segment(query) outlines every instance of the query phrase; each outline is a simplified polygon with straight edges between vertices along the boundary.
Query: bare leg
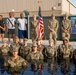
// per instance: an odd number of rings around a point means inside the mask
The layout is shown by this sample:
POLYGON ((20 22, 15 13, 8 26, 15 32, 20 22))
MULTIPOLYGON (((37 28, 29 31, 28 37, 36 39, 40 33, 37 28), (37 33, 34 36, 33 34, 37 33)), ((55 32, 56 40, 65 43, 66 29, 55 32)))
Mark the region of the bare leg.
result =
POLYGON ((1 34, 2 41, 3 43, 4 38, 4 34, 1 34))

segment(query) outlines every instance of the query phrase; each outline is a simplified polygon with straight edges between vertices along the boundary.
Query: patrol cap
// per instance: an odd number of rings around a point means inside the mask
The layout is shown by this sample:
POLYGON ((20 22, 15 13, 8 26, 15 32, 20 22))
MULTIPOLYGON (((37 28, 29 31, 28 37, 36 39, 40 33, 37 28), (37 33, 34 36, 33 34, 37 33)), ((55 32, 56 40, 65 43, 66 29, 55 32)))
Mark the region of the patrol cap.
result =
POLYGON ((68 14, 64 14, 64 17, 68 17, 68 14))
POLYGON ((33 47, 37 47, 37 44, 33 44, 33 47))
POLYGON ((34 41, 33 44, 33 46, 37 46, 36 41, 34 41))
POLYGON ((33 15, 33 17, 36 17, 36 15, 33 15))
POLYGON ((49 39, 49 42, 54 42, 53 39, 49 39))
POLYGON ((55 15, 56 14, 52 14, 51 17, 54 17, 55 15))
POLYGON ((18 36, 15 36, 14 39, 19 39, 18 36))
POLYGON ((66 36, 64 39, 63 37, 63 42, 64 40, 68 41, 68 38, 66 36))
POLYGON ((16 47, 14 48, 13 49, 12 47, 11 52, 18 52, 18 48, 16 47))
POLYGON ((23 41, 28 41, 28 39, 26 38, 24 38, 23 41))

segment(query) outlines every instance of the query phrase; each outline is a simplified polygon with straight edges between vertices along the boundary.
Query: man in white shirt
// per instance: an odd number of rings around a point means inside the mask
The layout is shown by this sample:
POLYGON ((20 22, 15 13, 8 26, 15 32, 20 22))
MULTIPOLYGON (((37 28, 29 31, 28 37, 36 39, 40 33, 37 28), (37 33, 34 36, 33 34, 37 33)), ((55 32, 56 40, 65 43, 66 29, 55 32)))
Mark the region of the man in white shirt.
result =
POLYGON ((10 12, 9 14, 9 18, 7 18, 7 22, 6 20, 7 26, 8 37, 8 41, 10 44, 10 39, 12 36, 14 41, 15 33, 16 20, 14 17, 14 12, 10 12))
POLYGON ((20 13, 20 19, 19 17, 17 21, 18 25, 18 34, 20 44, 21 42, 22 37, 27 38, 27 28, 26 27, 27 21, 24 17, 24 14, 22 13, 20 13))

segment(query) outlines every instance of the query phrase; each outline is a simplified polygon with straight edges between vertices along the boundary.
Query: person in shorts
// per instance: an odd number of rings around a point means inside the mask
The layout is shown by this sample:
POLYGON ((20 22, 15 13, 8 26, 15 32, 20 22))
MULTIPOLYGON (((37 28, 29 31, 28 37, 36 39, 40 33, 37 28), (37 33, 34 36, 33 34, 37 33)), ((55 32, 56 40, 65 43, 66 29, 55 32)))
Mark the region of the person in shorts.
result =
POLYGON ((2 15, 0 15, 0 36, 2 39, 2 43, 4 39, 5 27, 5 21, 3 19, 2 15))
POLYGON ((19 41, 21 44, 22 38, 22 37, 27 38, 27 28, 26 27, 27 23, 27 19, 24 18, 24 14, 22 13, 20 13, 20 19, 19 17, 17 21, 18 27, 18 33, 19 41))
POLYGON ((14 17, 14 12, 9 12, 9 19, 8 17, 6 23, 7 21, 7 26, 8 38, 8 43, 10 43, 10 38, 12 37, 14 41, 15 33, 16 20, 14 17))

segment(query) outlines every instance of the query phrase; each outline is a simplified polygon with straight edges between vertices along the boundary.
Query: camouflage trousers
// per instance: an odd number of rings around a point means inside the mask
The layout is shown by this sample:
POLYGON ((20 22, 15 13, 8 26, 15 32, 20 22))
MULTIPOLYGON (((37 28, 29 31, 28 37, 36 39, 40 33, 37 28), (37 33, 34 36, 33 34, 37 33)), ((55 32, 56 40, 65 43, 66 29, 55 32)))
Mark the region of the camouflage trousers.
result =
POLYGON ((55 32, 50 32, 49 37, 49 38, 54 40, 54 44, 55 46, 57 42, 56 38, 57 40, 57 33, 55 32))
POLYGON ((38 38, 38 34, 35 32, 31 32, 32 43, 34 43, 35 40, 36 42, 38 38))
POLYGON ((62 33, 62 38, 63 40, 66 36, 69 40, 70 38, 70 33, 68 32, 64 33, 63 31, 62 33))

